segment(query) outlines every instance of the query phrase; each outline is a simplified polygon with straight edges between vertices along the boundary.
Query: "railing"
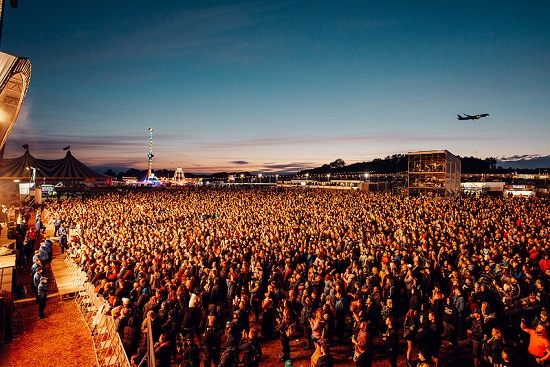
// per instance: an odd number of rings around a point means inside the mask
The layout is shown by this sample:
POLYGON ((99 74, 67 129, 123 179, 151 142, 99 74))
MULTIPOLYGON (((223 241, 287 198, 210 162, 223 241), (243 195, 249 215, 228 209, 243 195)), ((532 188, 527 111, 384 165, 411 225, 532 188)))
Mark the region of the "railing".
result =
POLYGON ((90 332, 93 339, 97 365, 100 367, 129 367, 130 363, 123 347, 119 334, 116 332, 114 320, 111 316, 105 313, 109 308, 109 303, 95 293, 93 284, 86 281, 86 275, 69 256, 66 256, 65 261, 73 277, 73 281, 78 289, 75 299, 80 312, 90 332))

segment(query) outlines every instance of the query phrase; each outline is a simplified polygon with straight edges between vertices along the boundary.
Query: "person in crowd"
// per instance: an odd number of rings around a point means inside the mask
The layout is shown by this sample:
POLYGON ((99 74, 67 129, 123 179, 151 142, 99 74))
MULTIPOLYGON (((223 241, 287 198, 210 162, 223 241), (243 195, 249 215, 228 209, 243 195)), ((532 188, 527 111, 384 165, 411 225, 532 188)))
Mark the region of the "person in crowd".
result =
POLYGON ((266 292, 263 299, 262 304, 262 337, 267 340, 272 340, 274 332, 275 312, 275 308, 274 301, 270 292, 266 292))
POLYGON ((329 344, 325 342, 321 342, 319 348, 319 355, 316 362, 315 366, 318 367, 334 367, 334 360, 330 352, 330 344, 329 344))
POLYGON ((136 352, 139 340, 140 334, 139 326, 138 324, 138 320, 136 316, 130 315, 128 320, 121 334, 121 341, 127 356, 132 356, 136 352))
POLYGON ((296 323, 289 308, 284 308, 282 312, 281 318, 279 322, 279 339, 281 343, 282 349, 282 355, 280 359, 283 362, 291 359, 290 352, 291 352, 290 341, 296 327, 296 323))
POLYGON ((251 309, 254 316, 253 322, 255 323, 259 322, 261 313, 262 306, 261 289, 261 284, 259 271, 255 271, 253 276, 249 283, 250 303, 251 309))
POLYGON ((481 311, 479 308, 475 308, 470 316, 471 320, 471 326, 468 331, 468 335, 471 342, 472 351, 472 355, 474 362, 474 367, 480 367, 483 359, 482 351, 483 341, 483 321, 481 315, 481 311))
POLYGON ((425 357, 422 351, 419 351, 418 354, 418 360, 416 364, 416 367, 429 367, 434 366, 434 363, 432 359, 430 358, 425 357))
POLYGON ((68 243, 68 239, 66 234, 64 233, 59 236, 59 244, 61 249, 61 253, 64 254, 67 249, 69 248, 68 243))
POLYGON ((397 329, 394 324, 394 320, 392 316, 388 316, 385 321, 387 329, 385 339, 386 337, 386 345, 388 353, 390 366, 397 367, 397 362, 399 351, 399 341, 397 329))
POLYGON ((369 332, 369 321, 363 321, 360 326, 357 336, 352 335, 352 342, 354 345, 354 352, 353 359, 356 367, 371 367, 374 353, 373 346, 373 340, 372 333, 369 332))
POLYGON ((403 337, 405 340, 407 345, 406 356, 406 362, 408 367, 412 366, 413 341, 415 341, 418 330, 420 327, 420 322, 419 318, 418 311, 412 308, 408 310, 406 316, 405 314, 404 325, 403 337))
POLYGON ((311 338, 312 333, 311 329, 310 320, 314 315, 314 311, 313 306, 310 295, 304 295, 303 300, 303 306, 300 315, 300 322, 302 325, 303 335, 305 339, 304 347, 308 350, 314 349, 314 345, 312 337, 311 338))
POLYGON ((344 337, 346 329, 346 317, 349 312, 349 306, 347 298, 343 293, 341 289, 337 289, 335 293, 334 313, 335 329, 335 335, 337 344, 342 344, 344 341, 344 337))
POLYGON ((506 344, 503 333, 499 328, 496 327, 492 329, 491 336, 489 339, 484 340, 483 350, 483 354, 485 363, 489 366, 493 366, 497 364, 501 360, 502 350, 505 348, 506 344))
POLYGON ((56 218, 53 223, 54 227, 54 230, 53 237, 58 237, 59 233, 59 229, 61 225, 61 220, 58 218, 56 218))
POLYGON ((317 343, 317 348, 319 342, 326 339, 326 329, 325 324, 324 313, 322 309, 318 308, 315 312, 315 318, 310 320, 310 324, 312 332, 312 338, 315 343, 317 343))
POLYGON ((171 349, 169 337, 165 334, 161 334, 160 338, 154 345, 155 367, 171 367, 171 349))
POLYGON ((548 313, 546 310, 542 310, 538 316, 532 321, 531 326, 532 328, 536 328, 536 326, 540 324, 541 325, 546 329, 547 335, 550 335, 549 333, 550 329, 550 321, 548 313))
POLYGON ((185 337, 183 349, 183 355, 182 359, 183 361, 181 365, 183 367, 200 367, 200 350, 198 346, 195 342, 192 334, 187 334, 185 337))
POLYGON ((65 223, 62 219, 58 232, 58 236, 60 236, 64 235, 64 234, 68 236, 69 235, 68 230, 68 229, 65 225, 65 223))
POLYGON ((260 363, 262 356, 262 348, 257 336, 257 330, 253 328, 248 332, 243 329, 242 338, 239 344, 239 350, 243 353, 242 360, 244 367, 258 367, 260 363))
POLYGON ((45 233, 45 225, 42 223, 41 218, 38 214, 36 217, 35 223, 35 227, 38 237, 41 234, 45 233))
POLYGON ((26 232, 21 224, 17 224, 15 231, 15 249, 17 250, 16 265, 18 268, 22 268, 25 264, 26 263, 26 259, 24 251, 24 247, 26 238, 26 232))
POLYGON ((459 340, 463 340, 466 330, 466 325, 465 320, 467 315, 465 305, 466 305, 465 298, 463 294, 463 290, 459 287, 455 287, 453 293, 454 291, 453 298, 453 304, 457 312, 457 335, 459 340))
POLYGON ((24 252, 26 257, 29 262, 33 259, 32 258, 35 248, 35 244, 37 239, 37 235, 35 230, 36 229, 32 228, 27 232, 27 240, 24 245, 24 252))
POLYGON ((436 317, 436 311, 429 311, 428 316, 429 325, 428 325, 430 340, 430 346, 432 358, 436 367, 440 366, 439 365, 439 354, 441 346, 442 332, 440 324, 436 317))
POLYGON ((458 334, 457 330, 458 326, 458 312, 454 305, 451 297, 447 297, 445 300, 445 303, 443 311, 443 323, 444 333, 447 339, 448 345, 452 347, 453 352, 456 354, 458 351, 459 346, 458 339, 458 334))
POLYGON ((525 321, 523 319, 521 323, 521 328, 524 332, 528 333, 530 337, 529 340, 528 350, 530 362, 531 366, 543 366, 548 364, 550 359, 550 342, 546 333, 546 330, 543 325, 537 325, 535 329, 530 328, 525 325, 525 321))
POLYGON ((213 365, 216 367, 219 365, 221 349, 221 336, 219 330, 216 329, 216 316, 210 314, 207 319, 207 324, 205 332, 203 336, 204 352, 204 367, 210 367, 213 365))
POLYGON ((240 311, 236 309, 233 313, 233 319, 228 323, 227 332, 227 346, 238 347, 242 337, 244 331, 246 331, 244 327, 240 318, 240 311))
POLYGON ((512 355, 512 350, 509 348, 503 348, 501 352, 501 356, 500 360, 494 363, 493 366, 496 367, 515 367, 516 365, 514 362, 512 355))

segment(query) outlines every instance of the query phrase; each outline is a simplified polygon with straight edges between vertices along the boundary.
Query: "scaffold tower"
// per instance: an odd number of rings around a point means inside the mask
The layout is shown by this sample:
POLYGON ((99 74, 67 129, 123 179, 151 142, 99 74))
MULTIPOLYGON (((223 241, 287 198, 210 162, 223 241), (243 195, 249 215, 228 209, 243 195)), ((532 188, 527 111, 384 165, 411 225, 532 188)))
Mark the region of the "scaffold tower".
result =
POLYGON ((461 164, 460 159, 446 150, 434 150, 430 151, 408 152, 408 187, 409 195, 414 196, 444 197, 449 198, 458 196, 460 192, 461 164))

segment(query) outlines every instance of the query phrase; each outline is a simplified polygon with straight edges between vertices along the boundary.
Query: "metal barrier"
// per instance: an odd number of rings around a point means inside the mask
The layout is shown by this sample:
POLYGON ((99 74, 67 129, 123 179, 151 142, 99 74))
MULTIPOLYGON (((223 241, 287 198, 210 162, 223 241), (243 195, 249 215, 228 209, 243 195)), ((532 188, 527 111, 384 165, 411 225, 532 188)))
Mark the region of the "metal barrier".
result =
POLYGON ((97 364, 100 367, 108 366, 117 367, 130 367, 129 361, 122 344, 120 337, 115 328, 115 323, 112 317, 106 314, 110 307, 107 301, 97 295, 94 291, 94 285, 86 281, 87 276, 72 259, 70 256, 66 256, 65 261, 68 266, 78 290, 76 294, 75 301, 84 320, 93 338, 97 364))
POLYGON ((146 343, 146 347, 147 351, 141 361, 139 362, 138 367, 149 366, 156 366, 156 357, 154 353, 154 344, 151 321, 147 317, 147 324, 146 343))

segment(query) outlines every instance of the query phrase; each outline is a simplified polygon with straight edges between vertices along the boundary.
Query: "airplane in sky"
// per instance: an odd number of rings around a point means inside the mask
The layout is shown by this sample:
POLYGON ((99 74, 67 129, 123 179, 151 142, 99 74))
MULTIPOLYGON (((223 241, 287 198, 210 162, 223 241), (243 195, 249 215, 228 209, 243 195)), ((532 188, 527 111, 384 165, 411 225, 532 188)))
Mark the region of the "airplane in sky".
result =
POLYGON ((457 115, 457 119, 460 120, 477 120, 484 117, 488 117, 490 115, 486 113, 475 115, 468 115, 464 113, 462 114, 465 116, 457 115))

